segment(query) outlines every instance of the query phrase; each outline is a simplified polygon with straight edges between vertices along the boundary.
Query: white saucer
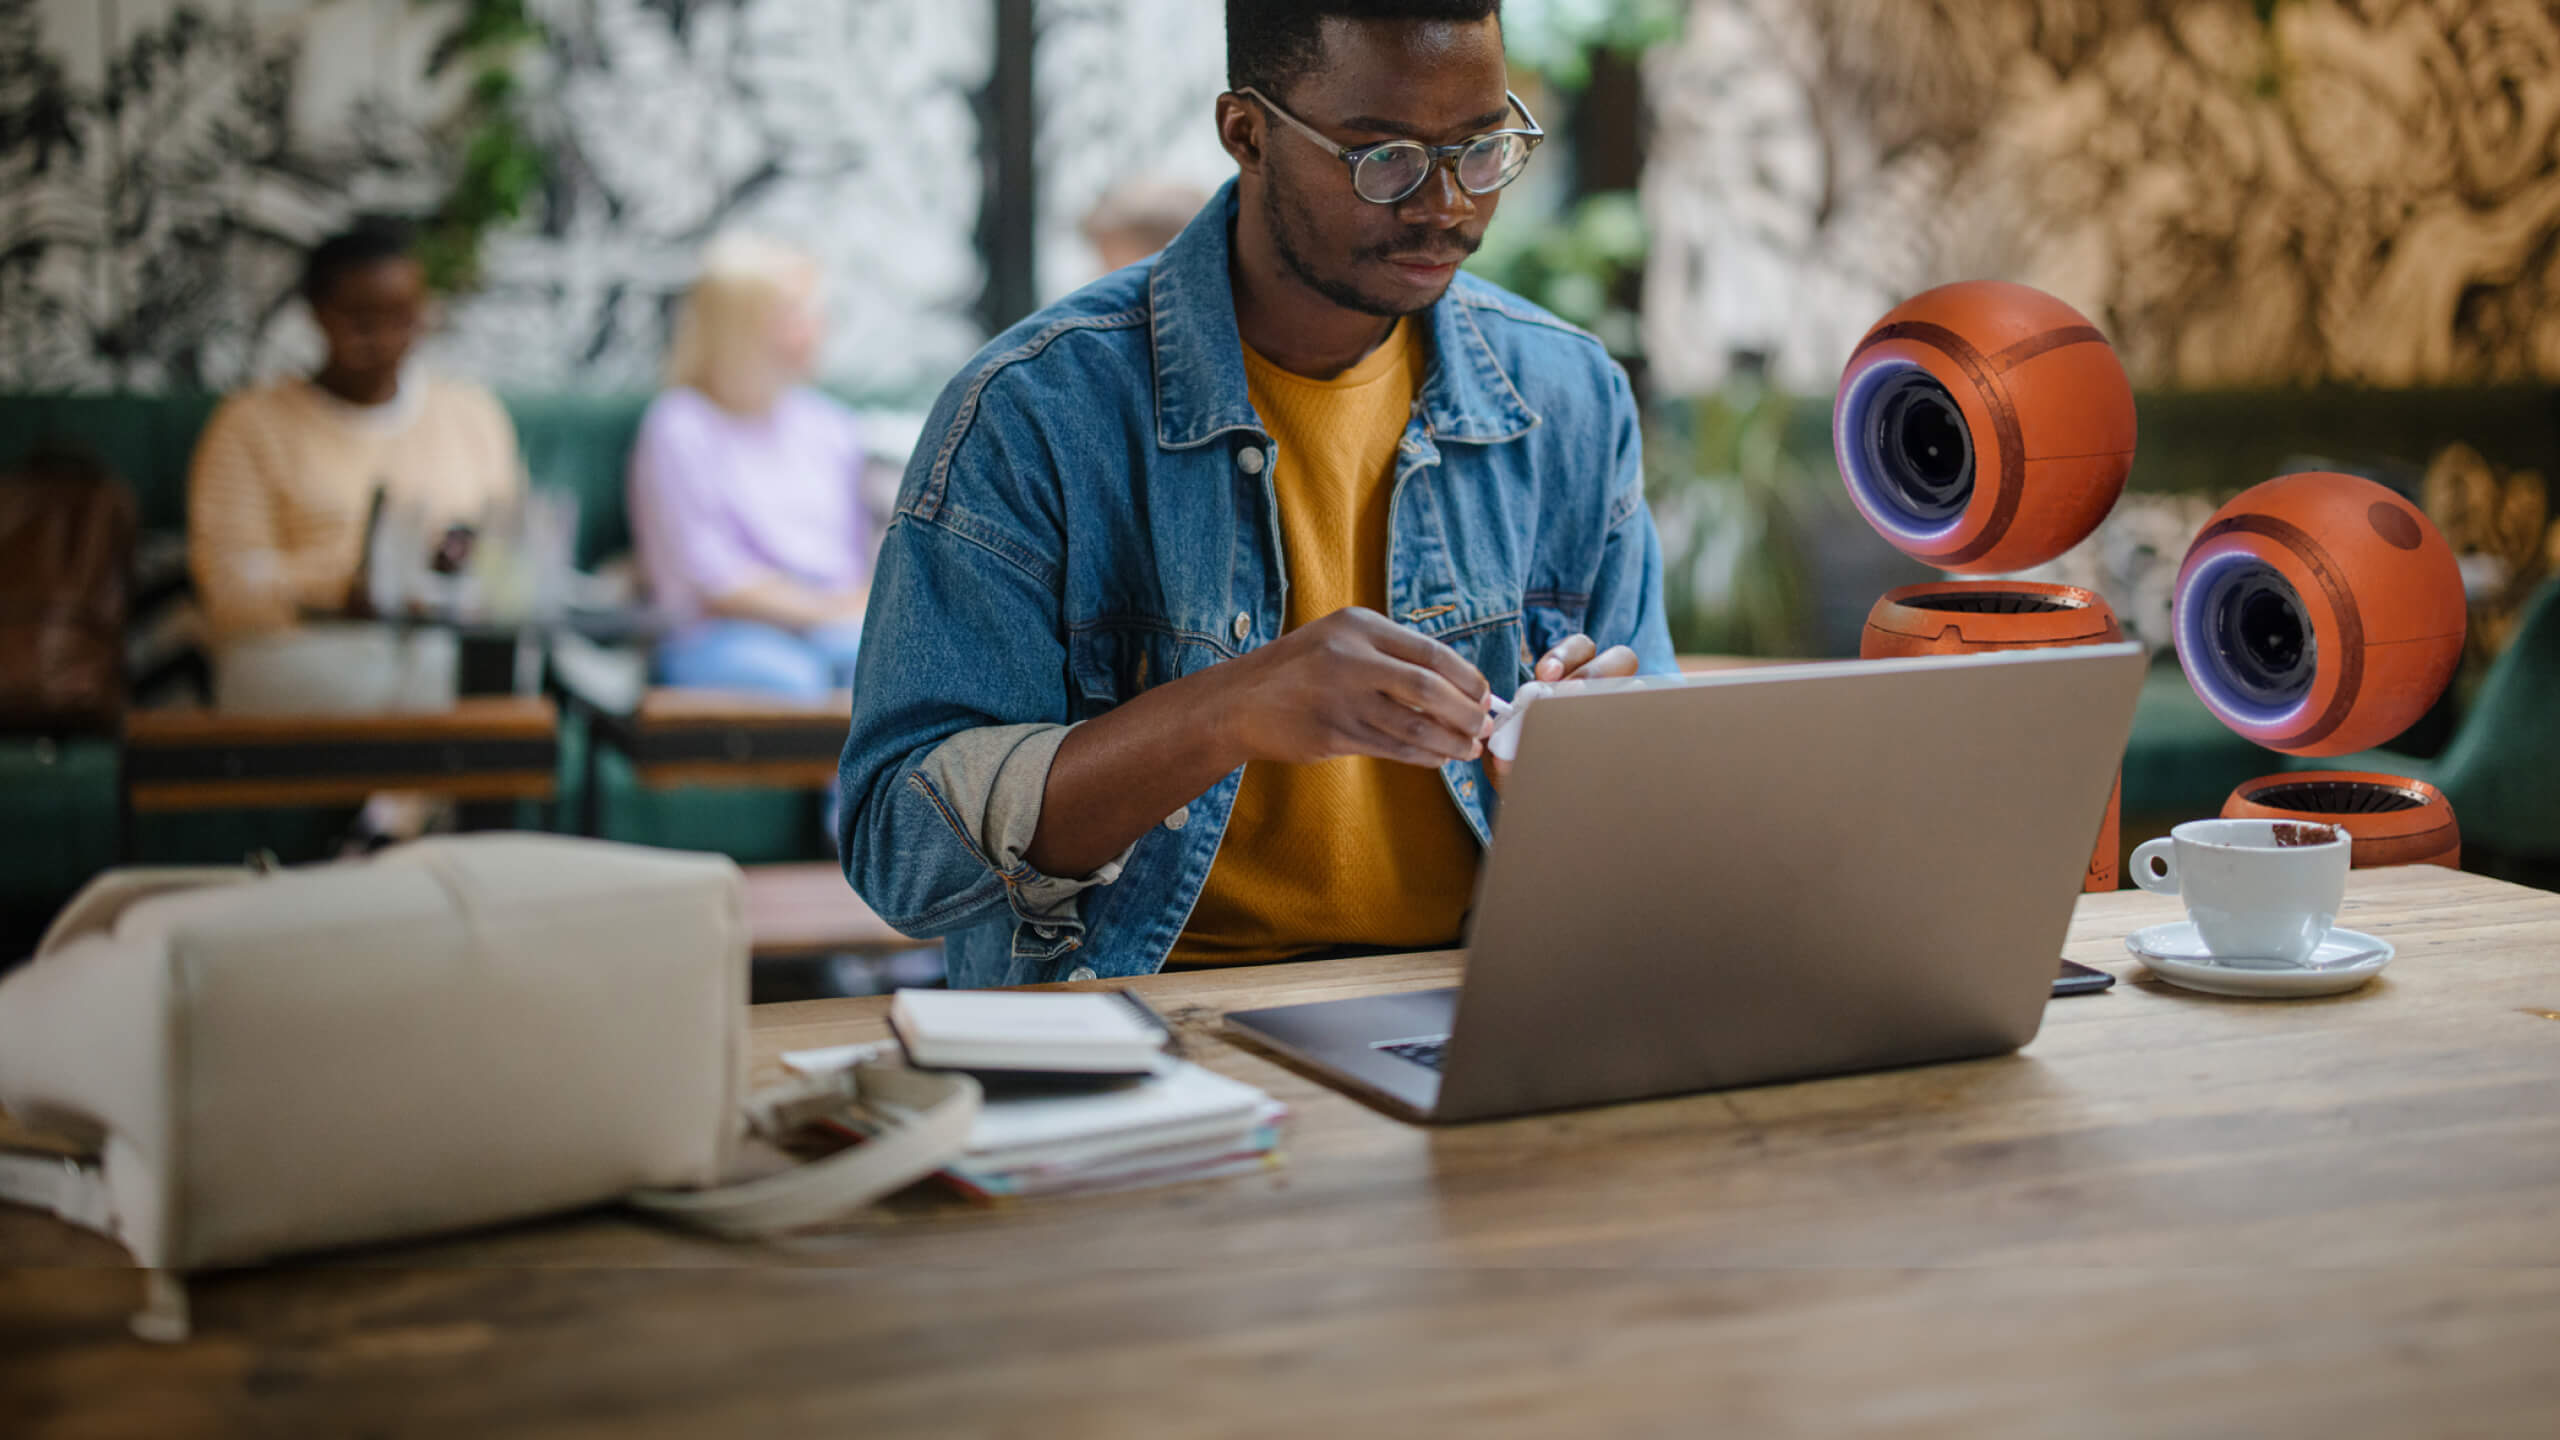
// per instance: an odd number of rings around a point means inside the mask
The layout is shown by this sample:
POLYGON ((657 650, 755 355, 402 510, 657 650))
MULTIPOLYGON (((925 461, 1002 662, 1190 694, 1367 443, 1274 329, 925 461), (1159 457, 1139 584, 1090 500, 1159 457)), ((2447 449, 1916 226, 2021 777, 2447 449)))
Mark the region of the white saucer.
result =
POLYGON ((2126 948, 2160 979, 2184 988, 2212 994, 2254 998, 2298 998, 2342 993, 2364 985, 2393 959, 2397 950, 2386 940, 2355 930, 2332 928, 2314 954, 2312 965, 2295 965, 2275 960, 2216 957, 2207 952, 2192 922, 2182 921, 2147 927, 2127 937, 2126 948))

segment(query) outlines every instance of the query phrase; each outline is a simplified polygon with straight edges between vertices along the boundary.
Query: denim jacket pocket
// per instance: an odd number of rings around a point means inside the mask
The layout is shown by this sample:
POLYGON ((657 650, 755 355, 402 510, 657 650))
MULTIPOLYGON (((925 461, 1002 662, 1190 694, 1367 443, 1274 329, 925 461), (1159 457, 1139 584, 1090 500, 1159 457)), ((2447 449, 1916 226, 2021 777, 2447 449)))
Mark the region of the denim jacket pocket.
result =
POLYGON ((1589 596, 1548 591, 1530 593, 1524 597, 1521 653, 1524 679, 1538 659, 1568 638, 1584 632, 1588 614, 1589 596))
POLYGON ((1091 719, 1159 685, 1227 658, 1222 648, 1206 637, 1164 621, 1135 617, 1114 617, 1075 624, 1069 631, 1068 666, 1076 719, 1091 719))

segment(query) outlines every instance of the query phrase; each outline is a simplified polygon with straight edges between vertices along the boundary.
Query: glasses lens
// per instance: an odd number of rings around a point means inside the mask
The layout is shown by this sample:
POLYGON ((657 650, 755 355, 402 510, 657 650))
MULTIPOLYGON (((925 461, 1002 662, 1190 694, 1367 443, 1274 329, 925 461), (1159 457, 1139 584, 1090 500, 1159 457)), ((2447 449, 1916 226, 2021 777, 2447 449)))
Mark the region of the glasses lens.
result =
POLYGON ((1457 172, 1461 184, 1472 193, 1483 194, 1502 188, 1516 178, 1527 161, 1529 149, 1523 138, 1513 135, 1487 136, 1468 147, 1459 157, 1457 172))
POLYGON ((1363 198, 1376 203, 1391 203, 1400 200, 1417 188, 1426 176, 1430 161, 1429 153, 1419 144, 1396 141, 1369 152, 1361 158, 1354 175, 1355 188, 1363 198))

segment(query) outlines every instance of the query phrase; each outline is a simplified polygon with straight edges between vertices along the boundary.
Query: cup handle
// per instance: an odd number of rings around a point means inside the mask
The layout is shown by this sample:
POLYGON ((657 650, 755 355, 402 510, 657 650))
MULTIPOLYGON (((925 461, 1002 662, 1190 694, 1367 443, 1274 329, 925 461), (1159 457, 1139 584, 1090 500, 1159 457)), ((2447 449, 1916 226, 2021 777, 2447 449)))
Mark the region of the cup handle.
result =
POLYGON ((2144 891, 2175 896, 2179 891, 2173 839, 2163 837, 2144 842, 2132 852, 2128 867, 2135 883, 2144 891))

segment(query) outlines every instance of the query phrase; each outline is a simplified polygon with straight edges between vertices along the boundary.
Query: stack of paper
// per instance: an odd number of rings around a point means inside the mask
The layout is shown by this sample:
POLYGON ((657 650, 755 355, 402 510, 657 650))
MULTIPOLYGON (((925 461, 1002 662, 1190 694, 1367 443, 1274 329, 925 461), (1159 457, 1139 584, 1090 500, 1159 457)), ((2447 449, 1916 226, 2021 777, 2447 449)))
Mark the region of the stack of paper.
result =
MULTIPOLYGON (((991 1094, 984 1102, 966 1151, 943 1172, 947 1181, 984 1198, 1129 1189, 1257 1171, 1277 1164, 1278 1126, 1286 1110, 1260 1089, 1179 1059, 1158 1057, 1148 1078, 1105 1088, 991 1094)), ((868 1046, 785 1054, 784 1063, 812 1074, 868 1058, 868 1046)), ((859 1137, 861 1123, 855 1117, 840 1127, 859 1137)))

